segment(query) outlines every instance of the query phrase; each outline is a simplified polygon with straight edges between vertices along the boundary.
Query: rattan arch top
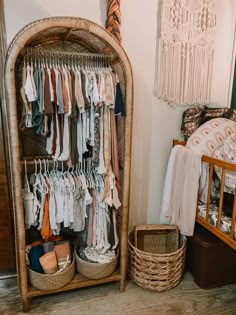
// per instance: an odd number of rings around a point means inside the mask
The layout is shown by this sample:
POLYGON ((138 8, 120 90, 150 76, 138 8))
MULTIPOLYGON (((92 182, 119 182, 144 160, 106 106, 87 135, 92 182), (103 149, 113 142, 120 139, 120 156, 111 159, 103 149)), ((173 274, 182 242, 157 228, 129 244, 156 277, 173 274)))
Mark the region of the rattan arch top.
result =
POLYGON ((23 51, 26 45, 32 47, 43 44, 45 42, 65 41, 65 40, 84 45, 93 52, 105 52, 106 48, 111 48, 114 54, 120 57, 121 52, 128 58, 121 46, 114 36, 109 33, 103 28, 97 24, 86 19, 71 17, 53 17, 51 18, 47 18, 35 21, 26 25, 23 29, 19 31, 11 42, 8 49, 7 58, 14 53, 13 52, 18 50, 23 51))
MULTIPOLYGON (((121 232, 122 238, 122 242, 120 250, 121 255, 120 272, 121 289, 124 290, 127 261, 128 209, 129 204, 131 149, 132 120, 133 102, 133 81, 131 65, 127 56, 124 50, 114 36, 109 33, 103 28, 95 23, 85 19, 73 17, 51 17, 33 22, 27 25, 20 31, 16 35, 9 46, 6 58, 5 69, 6 105, 6 116, 7 126, 6 135, 8 139, 9 146, 10 178, 12 197, 16 239, 18 275, 22 299, 26 309, 31 292, 30 294, 27 278, 25 248, 24 213, 22 199, 22 183, 21 178, 20 147, 18 125, 17 103, 16 94, 17 80, 16 75, 18 62, 24 55, 26 47, 40 47, 49 46, 76 51, 78 49, 86 52, 112 54, 113 58, 113 67, 120 71, 126 106, 126 115, 124 129, 125 144, 124 149, 124 180, 122 192, 122 210, 123 208, 122 223, 123 227, 121 232)), ((39 293, 35 292, 31 294, 34 296, 39 293)), ((81 283, 77 285, 81 288, 81 283)), ((75 284, 74 288, 78 286, 75 284)))

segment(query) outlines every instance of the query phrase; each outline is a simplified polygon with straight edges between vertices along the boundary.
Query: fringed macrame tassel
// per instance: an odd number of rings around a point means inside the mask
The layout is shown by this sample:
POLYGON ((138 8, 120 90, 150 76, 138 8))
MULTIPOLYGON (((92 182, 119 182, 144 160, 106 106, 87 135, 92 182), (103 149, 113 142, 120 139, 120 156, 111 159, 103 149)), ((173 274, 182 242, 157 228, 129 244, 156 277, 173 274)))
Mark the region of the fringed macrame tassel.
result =
POLYGON ((180 105, 205 104, 210 102, 210 98, 214 52, 214 40, 216 21, 215 5, 215 0, 210 1, 200 0, 196 2, 176 0, 163 0, 162 17, 162 21, 161 25, 162 29, 158 50, 158 61, 156 64, 156 73, 154 91, 155 95, 164 100, 172 104, 180 105))

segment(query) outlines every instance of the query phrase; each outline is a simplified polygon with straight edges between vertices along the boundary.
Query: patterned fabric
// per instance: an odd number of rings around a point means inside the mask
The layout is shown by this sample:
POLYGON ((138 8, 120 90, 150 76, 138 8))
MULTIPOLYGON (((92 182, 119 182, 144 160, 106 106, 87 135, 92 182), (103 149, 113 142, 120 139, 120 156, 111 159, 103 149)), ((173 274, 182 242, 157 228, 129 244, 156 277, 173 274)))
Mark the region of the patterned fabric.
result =
MULTIPOLYGON (((198 128, 190 137, 187 142, 186 147, 191 149, 200 151, 204 154, 209 156, 213 155, 215 150, 223 145, 228 137, 232 135, 236 132, 236 122, 225 118, 217 118, 210 120, 198 128)), ((202 163, 202 168, 201 172, 202 172, 200 188, 201 192, 201 200, 206 202, 207 198, 208 184, 208 163, 202 163)), ((228 173, 226 173, 225 182, 226 184, 228 181, 228 173)), ((227 188, 225 185, 225 191, 230 192, 227 188)), ((219 175, 220 178, 220 172, 219 175)))
POLYGON ((110 109, 106 107, 104 109, 104 118, 103 116, 104 122, 104 159, 106 171, 108 172, 110 168, 111 158, 111 140, 110 121, 110 109))
POLYGON ((121 43, 122 40, 120 32, 121 17, 120 6, 120 0, 107 0, 107 12, 106 29, 121 43))
POLYGON ((182 116, 182 120, 181 131, 183 135, 185 140, 186 140, 197 130, 200 125, 200 118, 202 114, 203 108, 202 106, 193 106, 184 111, 182 116))
MULTIPOLYGON (((235 163, 236 163, 236 135, 235 133, 231 135, 230 135, 222 145, 218 147, 214 151, 212 155, 215 158, 223 160, 228 162, 235 163)), ((225 185, 227 189, 227 192, 234 193, 234 191, 236 183, 236 176, 235 172, 231 171, 226 171, 225 181, 225 185)), ((216 166, 214 166, 214 168, 216 172, 218 177, 221 178, 222 170, 222 169, 216 166)))
POLYGON ((200 104, 209 103, 210 99, 210 92, 212 77, 216 23, 217 19, 216 12, 216 0, 163 0, 162 8, 161 27, 161 36, 159 40, 159 47, 158 49, 159 55, 156 72, 155 94, 165 101, 179 105, 200 104))
MULTIPOLYGON (((227 234, 230 234, 231 232, 232 219, 226 216, 222 215, 221 220, 221 228, 220 226, 221 231, 222 231, 227 234)), ((210 206, 209 215, 209 223, 214 226, 217 226, 218 222, 218 209, 215 205, 211 204, 210 206)), ((206 204, 200 202, 198 206, 198 216, 199 214, 202 218, 206 218, 206 204)), ((234 238, 236 241, 236 228, 235 226, 234 238)))
POLYGON ((198 128, 190 137, 187 142, 186 147, 191 149, 200 150, 204 154, 211 156, 214 150, 219 146, 223 144, 228 137, 236 132, 236 122, 230 120, 225 118, 216 118, 207 122, 198 128))
POLYGON ((105 177, 105 191, 103 196, 103 200, 106 198, 110 190, 110 182, 111 162, 111 140, 110 121, 110 109, 107 107, 105 107, 104 110, 104 117, 103 115, 104 123, 104 145, 103 150, 104 148, 104 159, 106 172, 105 177))
POLYGON ((236 121, 236 111, 235 109, 231 109, 227 107, 219 108, 214 108, 206 106, 191 106, 191 107, 184 111, 182 116, 182 120, 181 131, 184 137, 185 141, 198 129, 198 127, 205 123, 205 122, 214 118, 226 118, 231 120, 236 121))

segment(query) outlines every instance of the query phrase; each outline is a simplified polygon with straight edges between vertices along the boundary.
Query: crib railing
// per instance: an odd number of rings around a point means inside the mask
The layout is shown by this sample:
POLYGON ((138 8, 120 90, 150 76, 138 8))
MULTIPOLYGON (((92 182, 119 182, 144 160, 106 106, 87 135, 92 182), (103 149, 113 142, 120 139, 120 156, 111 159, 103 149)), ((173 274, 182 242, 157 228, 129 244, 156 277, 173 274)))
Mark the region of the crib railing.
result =
MULTIPOLYGON (((223 213, 222 209, 223 209, 224 192, 226 172, 231 171, 236 173, 236 164, 231 163, 214 158, 209 156, 203 155, 202 157, 202 161, 208 164, 209 173, 208 176, 208 187, 207 196, 206 213, 205 217, 200 216, 198 212, 198 204, 197 206, 196 217, 196 221, 214 234, 234 249, 236 250, 235 230, 236 220, 236 185, 234 191, 234 199, 232 212, 230 233, 227 233, 222 230, 221 225, 223 213), (219 204, 218 209, 217 222, 216 226, 215 226, 209 222, 210 211, 211 195, 212 188, 213 182, 213 173, 214 167, 218 167, 221 171, 220 190, 219 204)), ((173 140, 173 145, 177 145, 177 144, 185 146, 185 141, 173 140)))

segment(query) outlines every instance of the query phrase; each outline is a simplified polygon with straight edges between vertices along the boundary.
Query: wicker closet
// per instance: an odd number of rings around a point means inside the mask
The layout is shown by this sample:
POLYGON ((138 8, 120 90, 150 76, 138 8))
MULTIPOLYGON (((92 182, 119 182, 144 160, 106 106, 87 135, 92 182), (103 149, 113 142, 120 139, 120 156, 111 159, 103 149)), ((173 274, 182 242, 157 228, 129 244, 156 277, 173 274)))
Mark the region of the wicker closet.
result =
POLYGON ((100 26, 90 21, 84 19, 68 17, 56 17, 36 21, 28 25, 17 34, 11 43, 8 50, 5 68, 5 79, 7 103, 7 134, 9 142, 9 152, 12 196, 14 211, 14 218, 16 241, 16 250, 18 277, 18 281, 22 299, 24 310, 28 309, 28 303, 30 298, 37 296, 115 281, 120 282, 120 291, 124 291, 127 266, 127 247, 128 225, 130 173, 131 143, 133 96, 133 80, 131 67, 127 56, 123 49, 113 36, 100 26), (111 65, 119 78, 126 109, 126 118, 118 117, 117 124, 119 147, 121 182, 122 207, 119 211, 119 229, 120 243, 119 247, 120 259, 118 268, 112 275, 106 278, 98 280, 87 280, 77 273, 72 281, 61 289, 49 291, 43 291, 36 289, 30 285, 27 277, 26 254, 26 236, 24 218, 24 212, 22 198, 22 182, 23 160, 27 157, 29 168, 34 159, 40 158, 44 153, 42 147, 42 140, 38 140, 30 128, 22 133, 19 129, 20 114, 18 101, 22 67, 24 55, 28 49, 34 49, 35 47, 45 50, 74 52, 103 54, 110 55, 111 65))

